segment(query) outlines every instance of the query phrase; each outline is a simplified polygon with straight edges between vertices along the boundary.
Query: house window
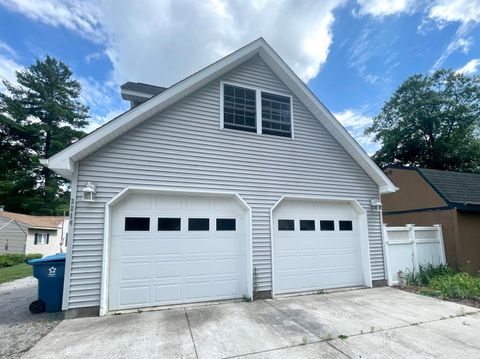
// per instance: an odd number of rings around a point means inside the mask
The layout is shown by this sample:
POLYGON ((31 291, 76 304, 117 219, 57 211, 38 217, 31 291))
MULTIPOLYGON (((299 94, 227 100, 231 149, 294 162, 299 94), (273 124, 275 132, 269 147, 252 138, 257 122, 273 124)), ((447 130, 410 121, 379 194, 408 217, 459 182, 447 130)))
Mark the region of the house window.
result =
POLYGON ((315 231, 315 221, 313 220, 300 220, 300 231, 315 231))
POLYGON ((235 231, 236 229, 236 221, 233 217, 233 219, 225 218, 217 218, 216 221, 216 230, 219 231, 235 231))
POLYGON ((353 229, 352 221, 348 220, 340 220, 339 223, 339 230, 342 231, 352 231, 353 229))
POLYGON ((188 221, 188 230, 191 231, 209 231, 209 219, 207 218, 189 218, 188 221))
POLYGON ((159 231, 180 231, 181 229, 181 219, 179 218, 158 218, 157 229, 159 231))
POLYGON ((335 229, 334 225, 334 221, 332 220, 321 220, 320 223, 320 230, 323 231, 334 231, 335 229))
POLYGON ((223 124, 224 128, 234 129, 253 132, 257 132, 256 123, 256 94, 255 90, 224 84, 223 107, 223 124))
POLYGON ((126 217, 125 220, 125 231, 149 231, 150 229, 150 218, 146 217, 126 217))
POLYGON ((261 97, 262 121, 262 133, 286 137, 291 137, 291 99, 289 97, 262 92, 261 97))
POLYGON ((295 227, 294 224, 294 220, 278 220, 278 230, 281 231, 294 231, 295 227))
POLYGON ((47 233, 35 233, 34 238, 34 245, 45 245, 49 243, 49 234, 47 233))

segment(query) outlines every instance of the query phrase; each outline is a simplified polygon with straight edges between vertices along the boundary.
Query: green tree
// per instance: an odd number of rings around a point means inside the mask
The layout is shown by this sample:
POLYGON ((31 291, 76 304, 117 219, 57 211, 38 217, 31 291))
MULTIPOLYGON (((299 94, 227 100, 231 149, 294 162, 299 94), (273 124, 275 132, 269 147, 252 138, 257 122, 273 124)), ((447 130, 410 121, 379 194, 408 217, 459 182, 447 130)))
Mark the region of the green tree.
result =
POLYGON ((68 181, 39 164, 39 158, 49 158, 86 134, 80 130, 88 124, 89 109, 79 101, 81 86, 73 77, 73 73, 67 65, 48 55, 44 60, 38 60, 28 68, 16 73, 17 85, 4 81, 6 91, 0 95, 0 204, 4 204, 7 210, 29 213, 50 215, 59 214, 68 209, 69 185, 68 181))
POLYGON ((373 124, 365 130, 366 134, 373 134, 375 139, 381 143, 381 148, 374 154, 373 158, 378 165, 383 166, 390 164, 406 165, 445 170, 453 170, 473 172, 480 172, 480 143, 479 134, 480 112, 480 76, 467 76, 456 73, 451 70, 439 70, 431 75, 414 75, 408 78, 396 91, 384 106, 380 114, 373 119, 373 124))

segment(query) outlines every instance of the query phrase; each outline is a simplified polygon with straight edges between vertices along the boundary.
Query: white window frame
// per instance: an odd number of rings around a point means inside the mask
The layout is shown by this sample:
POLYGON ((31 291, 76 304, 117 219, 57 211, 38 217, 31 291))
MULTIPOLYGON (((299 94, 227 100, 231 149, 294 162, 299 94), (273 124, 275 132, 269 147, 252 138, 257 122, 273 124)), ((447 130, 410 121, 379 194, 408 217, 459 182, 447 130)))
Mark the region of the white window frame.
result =
POLYGON ((225 129, 224 124, 224 86, 227 85, 244 88, 246 89, 255 91, 256 97, 256 133, 259 135, 269 136, 277 138, 290 139, 294 140, 294 128, 293 105, 293 99, 292 95, 276 91, 272 91, 264 88, 251 86, 240 83, 228 81, 220 81, 220 124, 219 122, 220 129, 225 129), (261 109, 262 103, 262 93, 264 93, 286 97, 290 99, 290 116, 291 136, 287 137, 262 133, 262 113, 261 109))
POLYGON ((36 232, 34 235, 34 245, 48 245, 47 244, 48 233, 46 233, 36 232), (35 237, 37 237, 37 243, 35 244, 35 237))

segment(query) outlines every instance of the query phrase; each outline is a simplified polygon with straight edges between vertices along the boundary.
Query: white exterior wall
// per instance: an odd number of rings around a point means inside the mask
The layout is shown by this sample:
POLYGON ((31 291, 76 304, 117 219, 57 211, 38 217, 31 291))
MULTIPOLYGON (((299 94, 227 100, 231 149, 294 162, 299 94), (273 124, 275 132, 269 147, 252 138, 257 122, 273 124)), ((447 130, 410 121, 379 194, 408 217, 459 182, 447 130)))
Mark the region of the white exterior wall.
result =
POLYGON ((384 280, 384 272, 380 213, 371 211, 371 200, 379 197, 377 186, 297 98, 293 96, 294 139, 219 128, 220 81, 227 81, 293 95, 261 59, 257 56, 145 122, 80 162, 76 167, 71 193, 76 195, 72 210, 73 228, 73 242, 69 244, 69 261, 67 265, 67 279, 64 296, 64 309, 94 306, 99 306, 105 203, 128 186, 145 186, 195 190, 230 191, 237 192, 252 207, 253 245, 253 264, 257 271, 259 291, 272 289, 270 230, 270 208, 284 195, 302 195, 332 197, 347 197, 355 199, 364 207, 368 214, 372 275, 373 280, 384 280), (88 180, 94 183, 97 191, 94 203, 81 201, 82 193, 74 190, 85 185, 88 180))
POLYGON ((61 252, 66 253, 65 238, 68 231, 68 220, 66 220, 60 225, 59 225, 57 230, 37 229, 32 228, 28 229, 28 234, 26 244, 26 248, 25 253, 28 254, 35 253, 39 253, 45 256, 53 255, 61 252), (49 239, 49 243, 44 245, 40 244, 35 245, 34 242, 35 237, 35 233, 46 233, 50 234, 49 239), (63 227, 63 245, 61 245, 62 239, 62 225, 63 227))

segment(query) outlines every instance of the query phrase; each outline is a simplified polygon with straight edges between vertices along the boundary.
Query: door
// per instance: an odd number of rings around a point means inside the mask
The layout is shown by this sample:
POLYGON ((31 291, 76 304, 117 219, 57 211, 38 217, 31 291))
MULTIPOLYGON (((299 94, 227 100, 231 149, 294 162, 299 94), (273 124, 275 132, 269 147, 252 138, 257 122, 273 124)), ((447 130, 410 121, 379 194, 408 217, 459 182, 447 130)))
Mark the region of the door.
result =
POLYGON ((276 207, 273 212, 274 286, 276 294, 355 286, 363 285, 362 262, 359 225, 358 216, 349 203, 337 202, 290 200, 285 200, 276 207))
POLYGON ((113 207, 111 221, 109 293, 109 310, 113 310, 224 299, 239 298, 247 293, 246 279, 246 223, 247 213, 232 197, 216 197, 176 195, 132 194, 113 207))

